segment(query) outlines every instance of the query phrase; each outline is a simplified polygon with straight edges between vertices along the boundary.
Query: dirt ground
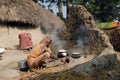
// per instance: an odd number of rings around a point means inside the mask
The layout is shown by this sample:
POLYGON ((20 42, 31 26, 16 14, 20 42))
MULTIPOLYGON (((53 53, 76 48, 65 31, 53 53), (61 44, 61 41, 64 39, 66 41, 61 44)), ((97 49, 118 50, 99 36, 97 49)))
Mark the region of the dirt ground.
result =
MULTIPOLYGON (((1 54, 2 58, 2 60, 0 60, 0 80, 18 80, 20 76, 21 75, 18 67, 18 63, 19 61, 27 59, 27 55, 29 54, 29 51, 25 50, 17 50, 16 47, 17 49, 16 44, 17 46, 19 42, 17 41, 19 41, 18 36, 18 34, 23 32, 27 32, 31 33, 34 47, 40 40, 41 39, 42 39, 44 35, 42 34, 41 33, 39 29, 40 28, 38 28, 34 30, 29 30, 25 31, 23 30, 21 31, 16 29, 12 30, 12 29, 9 30, 9 34, 7 33, 7 29, 3 28, 0 31, 0 49, 1 47, 5 48, 8 47, 6 48, 11 48, 11 50, 6 50, 5 53, 1 54)), ((82 60, 80 61, 84 62, 82 61, 86 62, 89 60, 87 59, 81 58, 82 60)), ((116 54, 118 55, 117 57, 120 62, 120 53, 116 54)), ((94 58, 93 56, 91 59, 90 57, 90 60, 94 58)))
POLYGON ((19 40, 18 35, 21 33, 30 33, 32 37, 33 46, 34 46, 40 42, 40 41, 44 36, 45 35, 41 33, 40 28, 38 28, 31 30, 20 30, 16 28, 12 29, 13 28, 9 28, 9 31, 8 28, 5 27, 3 28, 0 27, 0 48, 7 48, 12 50, 6 50, 6 52, 2 54, 0 54, 2 56, 2 60, 0 60, 0 80, 16 80, 19 76, 18 63, 21 60, 23 60, 27 58, 28 51, 24 51, 20 50, 22 51, 17 50, 17 49, 19 45, 19 40))
POLYGON ((18 63, 19 61, 27 59, 27 54, 30 52, 26 51, 12 50, 6 50, 6 53, 5 51, 2 55, 1 53, 2 59, 1 61, 0 59, 0 80, 17 80, 17 77, 18 79, 20 74, 19 73, 18 63))
MULTIPOLYGON (((0 60, 0 80, 19 80, 21 75, 20 73, 21 73, 19 70, 18 62, 22 60, 28 59, 27 58, 28 53, 29 55, 29 51, 25 50, 6 50, 6 52, 5 52, 0 56, 2 56, 2 60, 0 60)), ((89 59, 93 59, 91 57, 88 59, 88 58, 84 60, 85 59, 81 58, 82 61, 79 63, 85 63, 83 62, 89 61, 89 59)), ((59 70, 58 71, 56 67, 56 69, 54 68, 52 71, 54 72, 54 69, 55 69, 55 72, 57 70, 58 72, 59 70)), ((48 69, 47 69, 49 73, 49 69, 50 71, 52 68, 48 69)), ((42 71, 46 71, 45 69, 42 71)))
MULTIPOLYGON (((18 63, 19 61, 27 59, 27 55, 29 54, 29 51, 25 50, 6 50, 2 55, 1 53, 2 59, 1 61, 0 59, 0 80, 19 80, 21 76, 20 72, 21 73, 19 70, 18 63)), ((117 53, 117 57, 120 62, 120 53, 117 53)), ((85 59, 84 61, 86 62, 85 59)))

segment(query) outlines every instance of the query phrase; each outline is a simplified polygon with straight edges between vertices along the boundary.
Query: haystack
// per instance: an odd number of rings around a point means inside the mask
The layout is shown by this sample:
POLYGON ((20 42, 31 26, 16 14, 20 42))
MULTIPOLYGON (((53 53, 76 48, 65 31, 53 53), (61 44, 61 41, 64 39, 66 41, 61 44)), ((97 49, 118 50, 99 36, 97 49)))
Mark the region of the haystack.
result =
POLYGON ((26 33, 26 32, 31 34, 32 36, 33 42, 34 44, 38 44, 42 38, 46 35, 47 32, 51 33, 55 31, 58 32, 64 27, 64 22, 61 20, 59 18, 49 11, 45 9, 44 9, 39 5, 33 2, 33 0, 0 0, 0 31, 0 42, 0 47, 12 47, 12 48, 18 45, 18 34, 23 33, 23 32, 26 33))
POLYGON ((120 51, 120 44, 119 46, 120 42, 120 36, 119 38, 120 34, 120 29, 116 28, 114 29, 108 30, 104 30, 104 32, 108 35, 110 42, 112 45, 115 51, 120 51))
POLYGON ((107 35, 105 35, 105 33, 96 27, 96 26, 93 16, 89 13, 85 7, 79 5, 77 6, 73 6, 68 9, 70 9, 68 15, 66 23, 66 29, 63 33, 62 38, 63 40, 67 40, 65 48, 69 50, 80 50, 83 52, 81 53, 88 54, 99 54, 107 48, 109 48, 111 50, 113 49, 110 43, 107 35))

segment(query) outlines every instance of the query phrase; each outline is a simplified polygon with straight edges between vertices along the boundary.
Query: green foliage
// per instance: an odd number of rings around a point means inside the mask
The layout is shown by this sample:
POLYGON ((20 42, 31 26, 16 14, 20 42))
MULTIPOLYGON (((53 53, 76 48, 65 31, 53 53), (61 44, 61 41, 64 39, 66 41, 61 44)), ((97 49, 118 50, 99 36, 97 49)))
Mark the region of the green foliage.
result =
MULTIPOLYGON (((73 5, 80 5, 78 4, 85 6, 89 12, 93 15, 95 19, 101 22, 107 22, 115 20, 115 19, 120 20, 120 0, 69 0, 72 4, 73 5)), ((65 4, 67 4, 67 1, 65 0, 33 0, 33 1, 38 2, 39 1, 43 3, 49 3, 48 8, 49 11, 51 6, 52 8, 52 4, 56 5, 58 8, 58 5, 59 1, 61 1, 60 5, 61 4, 64 4, 62 5, 69 7, 65 4)))
POLYGON ((93 14, 92 15, 94 16, 94 18, 102 22, 107 22, 112 21, 116 19, 120 20, 120 15, 119 17, 120 11, 120 0, 73 0, 77 2, 75 3, 78 3, 86 7, 89 12, 93 14))

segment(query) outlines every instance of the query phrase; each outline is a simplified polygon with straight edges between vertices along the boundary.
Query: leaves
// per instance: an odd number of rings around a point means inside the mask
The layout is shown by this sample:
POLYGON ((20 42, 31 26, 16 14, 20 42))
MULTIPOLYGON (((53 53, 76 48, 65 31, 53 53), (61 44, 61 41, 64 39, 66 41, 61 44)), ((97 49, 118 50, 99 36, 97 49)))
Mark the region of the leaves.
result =
MULTIPOLYGON (((82 5, 86 7, 87 9, 94 17, 96 19, 99 21, 103 22, 107 22, 112 21, 116 19, 120 20, 120 0, 69 0, 72 4, 73 5, 82 5)), ((66 5, 68 0, 34 0, 32 1, 36 2, 40 1, 42 5, 42 3, 48 3, 50 5, 54 4, 54 5, 58 6, 59 1, 61 1, 61 3, 59 3, 64 5, 62 6, 66 6, 69 7, 66 5)), ((48 9, 51 10, 50 8, 53 6, 48 6, 48 9)), ((61 15, 61 12, 58 12, 58 15, 60 13, 61 15)), ((59 10, 59 7, 58 8, 59 10)))

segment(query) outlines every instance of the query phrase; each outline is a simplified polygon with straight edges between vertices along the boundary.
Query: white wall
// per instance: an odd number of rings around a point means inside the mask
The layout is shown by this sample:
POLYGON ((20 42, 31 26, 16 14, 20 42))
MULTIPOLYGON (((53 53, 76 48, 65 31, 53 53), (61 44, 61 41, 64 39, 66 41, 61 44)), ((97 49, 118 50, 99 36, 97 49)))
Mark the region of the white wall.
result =
POLYGON ((40 41, 45 35, 41 33, 40 28, 33 29, 29 30, 20 30, 17 28, 9 28, 9 31, 8 28, 4 27, 0 27, 0 47, 7 48, 11 48, 16 49, 16 47, 14 46, 19 45, 19 40, 18 35, 21 33, 27 32, 31 34, 32 38, 33 44, 34 45, 38 44, 40 41))

